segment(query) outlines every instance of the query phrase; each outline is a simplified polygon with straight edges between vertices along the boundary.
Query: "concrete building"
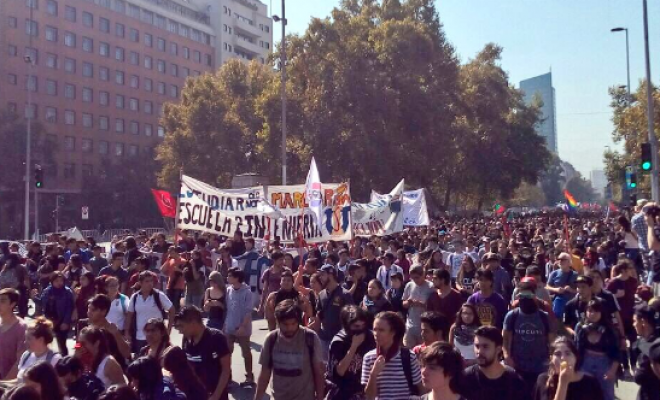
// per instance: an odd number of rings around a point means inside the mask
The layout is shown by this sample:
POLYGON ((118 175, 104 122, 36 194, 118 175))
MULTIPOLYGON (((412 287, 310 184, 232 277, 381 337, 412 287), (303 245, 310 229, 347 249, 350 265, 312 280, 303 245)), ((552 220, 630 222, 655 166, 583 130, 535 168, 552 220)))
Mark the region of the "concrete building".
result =
POLYGON ((604 170, 592 170, 590 173, 590 178, 591 184, 595 191, 597 193, 602 196, 606 195, 605 194, 605 190, 608 184, 608 180, 604 170))
POLYGON ((525 104, 532 104, 538 98, 542 101, 543 105, 541 109, 542 114, 541 116, 542 120, 538 127, 538 133, 545 138, 548 148, 555 153, 557 152, 556 108, 555 105, 555 91, 552 85, 552 72, 521 81, 520 88, 524 95, 525 104))
POLYGON ((133 156, 150 156, 165 134, 158 122, 165 102, 177 102, 186 79, 214 70, 232 58, 265 62, 272 45, 272 23, 265 4, 251 0, 8 0, 0 3, 0 106, 40 122, 58 147, 53 165, 43 165, 47 184, 44 192, 72 193, 79 191, 85 178, 93 175, 102 159, 107 158, 117 161, 133 156), (25 62, 27 55, 34 63, 25 62), (28 90, 32 92, 28 106, 28 90))

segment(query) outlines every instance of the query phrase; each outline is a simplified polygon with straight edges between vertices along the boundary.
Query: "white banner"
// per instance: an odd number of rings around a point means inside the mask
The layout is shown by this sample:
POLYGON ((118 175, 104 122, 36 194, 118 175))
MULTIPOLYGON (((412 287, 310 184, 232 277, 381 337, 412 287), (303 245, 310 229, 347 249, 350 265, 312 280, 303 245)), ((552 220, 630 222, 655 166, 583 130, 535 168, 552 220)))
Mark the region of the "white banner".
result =
MULTIPOLYGON (((418 190, 406 191, 403 194, 403 226, 426 226, 430 224, 424 189, 416 189, 418 190)), ((382 195, 372 190, 371 197, 372 202, 382 198, 388 195, 382 195)))
POLYGON ((403 178, 392 191, 388 194, 380 196, 369 203, 352 203, 353 232, 355 236, 369 236, 374 235, 381 236, 403 231, 403 217, 402 202, 404 183, 403 178))
POLYGON ((269 236, 271 240, 277 237, 283 242, 292 242, 301 230, 306 241, 311 242, 321 242, 329 240, 350 240, 352 233, 350 210, 351 201, 348 184, 322 184, 323 206, 323 223, 318 227, 305 199, 305 185, 283 186, 270 186, 265 188, 269 193, 264 193, 264 186, 239 189, 219 189, 187 176, 183 176, 179 202, 180 213, 177 228, 196 230, 227 236, 231 236, 239 230, 247 236, 251 236, 258 240, 269 236), (270 204, 260 201, 265 198, 270 204))

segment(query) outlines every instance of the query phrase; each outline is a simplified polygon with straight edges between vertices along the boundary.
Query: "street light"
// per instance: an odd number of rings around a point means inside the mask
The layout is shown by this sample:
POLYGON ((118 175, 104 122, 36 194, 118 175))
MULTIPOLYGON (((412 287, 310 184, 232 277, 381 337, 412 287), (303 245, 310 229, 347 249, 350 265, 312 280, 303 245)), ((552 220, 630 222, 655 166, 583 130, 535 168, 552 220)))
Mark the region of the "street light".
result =
POLYGON ((627 71, 627 91, 628 101, 631 101, 632 97, 631 96, 630 70, 630 66, 629 45, 629 39, 628 28, 618 27, 610 29, 613 33, 625 31, 626 37, 626 49, 627 71))
POLYGON ((653 201, 658 202, 660 198, 658 183, 658 143, 654 128, 654 105, 653 92, 651 80, 650 57, 648 27, 648 19, 647 0, 643 0, 643 18, 644 28, 645 50, 646 83, 647 97, 647 113, 648 135, 652 153, 651 189, 653 201))
MULTIPOLYGON (((31 163, 31 123, 33 115, 32 106, 32 86, 31 88, 32 80, 32 68, 34 64, 34 61, 30 55, 25 55, 24 60, 28 67, 27 104, 29 112, 27 116, 26 150, 25 177, 25 184, 24 223, 24 236, 25 240, 29 240, 29 233, 30 217, 29 215, 30 207, 29 203, 31 163)), ((30 35, 30 43, 31 41, 32 35, 30 35)), ((32 8, 30 8, 30 12, 32 12, 32 8)))
POLYGON ((287 185, 287 166, 286 143, 287 134, 286 113, 287 100, 286 95, 286 34, 285 29, 287 22, 285 14, 285 0, 282 0, 282 17, 275 15, 272 17, 275 22, 282 22, 282 36, 280 52, 281 84, 282 122, 282 145, 281 143, 282 151, 282 185, 287 185))

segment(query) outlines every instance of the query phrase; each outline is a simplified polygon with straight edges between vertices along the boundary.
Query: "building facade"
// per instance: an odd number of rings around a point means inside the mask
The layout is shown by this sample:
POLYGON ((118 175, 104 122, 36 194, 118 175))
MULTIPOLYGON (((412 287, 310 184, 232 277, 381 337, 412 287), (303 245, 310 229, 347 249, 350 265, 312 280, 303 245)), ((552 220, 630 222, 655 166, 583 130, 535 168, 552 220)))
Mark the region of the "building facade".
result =
POLYGON ((545 138, 548 149, 557 154, 557 139, 556 118, 555 95, 555 90, 552 84, 552 72, 549 73, 521 81, 520 88, 523 93, 526 105, 532 104, 537 98, 541 100, 543 104, 541 108, 541 121, 537 129, 538 133, 545 138))
POLYGON ((595 191, 597 193, 601 196, 605 195, 606 188, 608 184, 608 180, 604 170, 592 170, 590 173, 590 180, 591 184, 595 191))

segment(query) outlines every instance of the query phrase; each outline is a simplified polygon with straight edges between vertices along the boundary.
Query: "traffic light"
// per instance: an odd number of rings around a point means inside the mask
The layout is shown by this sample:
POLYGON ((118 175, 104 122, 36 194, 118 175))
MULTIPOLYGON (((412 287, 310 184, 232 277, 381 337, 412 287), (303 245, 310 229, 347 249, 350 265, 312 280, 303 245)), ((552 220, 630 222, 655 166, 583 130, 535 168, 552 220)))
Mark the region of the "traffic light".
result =
POLYGON ((652 154, 651 147, 650 143, 642 143, 641 146, 641 170, 644 171, 651 171, 653 167, 652 160, 652 154))
POLYGON ((43 188, 44 183, 43 180, 43 171, 41 167, 41 166, 36 165, 35 168, 34 172, 35 186, 38 190, 39 189, 43 188))
POLYGON ((57 195, 57 207, 63 207, 64 205, 64 195, 57 195))
POLYGON ((630 194, 630 205, 633 206, 637 204, 637 194, 630 194))
POLYGON ((630 187, 631 189, 635 189, 637 186, 637 175, 634 171, 630 176, 630 187))

